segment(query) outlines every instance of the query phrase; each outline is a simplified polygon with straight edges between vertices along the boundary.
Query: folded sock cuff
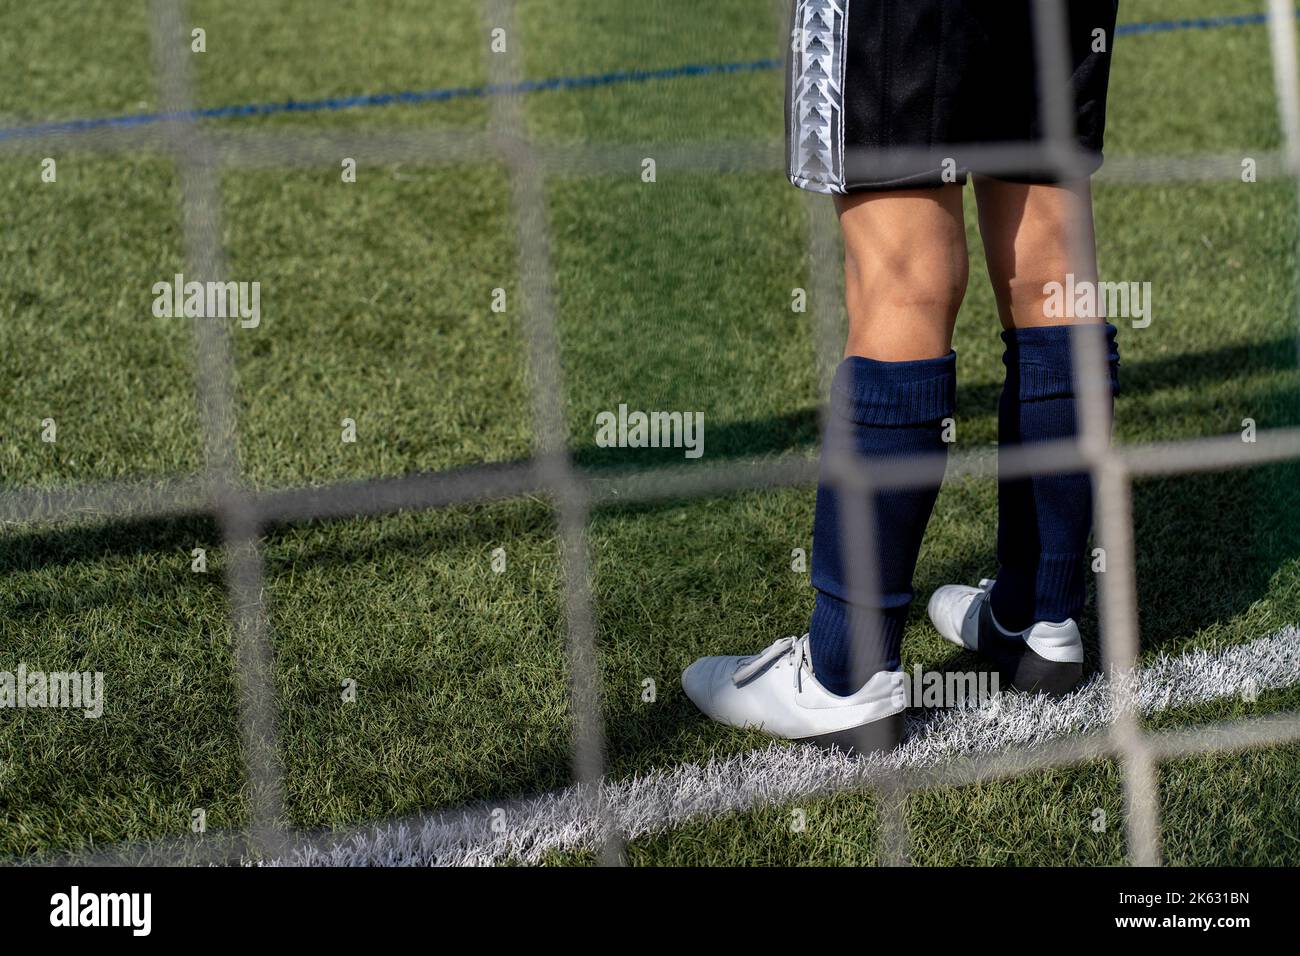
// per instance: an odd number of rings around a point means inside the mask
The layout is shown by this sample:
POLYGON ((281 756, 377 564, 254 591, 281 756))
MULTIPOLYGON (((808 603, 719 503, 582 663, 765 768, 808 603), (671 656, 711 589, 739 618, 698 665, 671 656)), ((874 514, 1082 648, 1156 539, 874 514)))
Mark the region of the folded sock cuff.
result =
POLYGON ((1104 335, 1111 391, 1114 395, 1119 389, 1118 371, 1119 355, 1116 341, 1117 329, 1111 323, 1058 325, 1004 330, 1001 335, 1005 348, 1003 358, 1009 377, 1014 375, 1017 382, 1018 400, 1027 401, 1074 397, 1072 336, 1079 336, 1081 347, 1097 349, 1097 337, 1104 335))
POLYGON ((952 415, 955 408, 956 374, 956 353, 950 351, 945 357, 903 362, 887 362, 856 356, 847 357, 837 368, 831 387, 832 410, 838 416, 860 425, 903 426, 926 424, 952 415))

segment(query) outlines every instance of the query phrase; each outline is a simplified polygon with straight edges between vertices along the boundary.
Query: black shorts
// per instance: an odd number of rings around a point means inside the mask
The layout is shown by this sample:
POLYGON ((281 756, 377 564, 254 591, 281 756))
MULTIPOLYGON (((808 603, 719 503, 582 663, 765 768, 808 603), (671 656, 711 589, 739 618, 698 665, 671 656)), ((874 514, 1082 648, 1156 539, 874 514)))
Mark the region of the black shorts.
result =
POLYGON ((1032 0, 795 0, 787 66, 786 129, 789 179, 799 187, 825 193, 924 187, 964 181, 968 170, 1019 182, 1053 182, 1089 174, 1101 165, 1107 88, 1118 0, 1068 0, 1063 7, 1069 62, 1051 64, 1073 95, 1073 114, 1063 128, 1074 135, 1078 150, 1067 149, 1071 176, 1061 176, 1061 155, 1044 149, 1049 132, 1042 123, 1032 0))

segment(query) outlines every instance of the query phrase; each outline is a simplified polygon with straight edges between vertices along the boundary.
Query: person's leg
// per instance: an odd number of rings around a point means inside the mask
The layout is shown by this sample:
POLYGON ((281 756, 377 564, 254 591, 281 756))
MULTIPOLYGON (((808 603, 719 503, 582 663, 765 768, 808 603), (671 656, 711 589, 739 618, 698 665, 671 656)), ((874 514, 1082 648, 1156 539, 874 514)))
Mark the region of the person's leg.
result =
POLYGON ((961 185, 953 184, 936 188, 859 193, 840 198, 837 204, 845 246, 845 273, 849 328, 845 357, 834 376, 814 527, 813 583, 818 592, 809 632, 813 672, 827 689, 842 696, 854 693, 876 672, 899 668, 899 645, 912 594, 912 577, 922 537, 942 479, 943 419, 954 414, 955 356, 951 350, 952 330, 968 279, 961 185), (919 475, 925 486, 878 494, 875 509, 877 594, 859 594, 853 563, 869 543, 847 540, 845 525, 853 505, 828 477, 827 462, 843 453, 870 462, 927 454, 938 462, 919 475), (852 614, 852 603, 874 603, 876 627, 869 632, 864 625, 869 616, 852 614))
MULTIPOLYGON (((1005 329, 1060 325, 1071 320, 1047 315, 1047 284, 1064 281, 1067 274, 1074 274, 1077 283, 1097 281, 1097 269, 1090 185, 1087 181, 1062 184, 1023 184, 977 175, 973 177, 981 234, 989 275, 997 303, 1001 325, 1005 329)), ((1080 317, 1078 323, 1101 322, 1103 317, 1080 317)))
MULTIPOLYGON (((999 405, 999 448, 1069 438, 1078 434, 1079 420, 1070 341, 1078 335, 1085 347, 1098 348, 1098 338, 1105 336, 1113 394, 1118 356, 1114 343, 1115 330, 1099 315, 1059 315, 1049 308, 1049 287, 1073 276, 1076 287, 1098 281, 1089 183, 1029 185, 975 177, 981 234, 1004 333, 1006 378, 999 405)), ((1085 558, 1092 516, 1091 483, 1087 474, 1057 474, 999 481, 998 575, 990 596, 992 616, 1006 631, 1019 632, 1038 622, 1060 622, 1079 617, 1085 598, 1085 558)))
POLYGON ((935 188, 855 193, 838 197, 836 204, 845 246, 845 287, 849 327, 844 357, 858 356, 881 361, 906 361, 945 357, 949 353, 956 315, 967 287, 968 267, 962 204, 962 185, 953 184, 935 188))

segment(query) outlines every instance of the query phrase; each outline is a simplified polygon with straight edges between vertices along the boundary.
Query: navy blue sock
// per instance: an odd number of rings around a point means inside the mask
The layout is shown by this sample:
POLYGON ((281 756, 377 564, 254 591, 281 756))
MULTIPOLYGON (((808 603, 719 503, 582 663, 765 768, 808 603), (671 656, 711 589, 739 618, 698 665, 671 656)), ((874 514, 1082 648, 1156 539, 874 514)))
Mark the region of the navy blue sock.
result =
MULTIPOLYGON (((999 482, 998 574, 991 598, 993 614, 1001 626, 1011 631, 1022 630, 1039 621, 1057 622, 1079 616, 1085 601, 1086 550, 1092 519, 1092 487, 1087 473, 1050 475, 999 482)), ((1051 326, 1004 331, 1006 378, 999 405, 999 448, 1074 437, 1078 428, 1071 353, 1071 329, 1082 335, 1105 334, 1112 396, 1117 386, 1118 351, 1115 342, 1116 328, 1108 323, 1103 326, 1051 326)))
POLYGON ((831 389, 830 413, 822 460, 822 474, 816 502, 812 583, 818 592, 810 626, 811 657, 817 679, 831 692, 843 695, 854 693, 877 671, 898 669, 902 633, 912 595, 912 578, 923 534, 943 477, 947 445, 942 438, 942 420, 954 413, 956 355, 951 353, 941 358, 903 362, 885 362, 850 356, 837 369, 831 389), (835 455, 851 454, 870 462, 928 454, 935 457, 917 473, 923 487, 878 493, 875 504, 876 554, 879 582, 876 627, 869 631, 862 615, 851 613, 850 601, 865 598, 856 592, 852 561, 868 542, 848 540, 845 522, 849 503, 829 479, 826 463, 835 455))

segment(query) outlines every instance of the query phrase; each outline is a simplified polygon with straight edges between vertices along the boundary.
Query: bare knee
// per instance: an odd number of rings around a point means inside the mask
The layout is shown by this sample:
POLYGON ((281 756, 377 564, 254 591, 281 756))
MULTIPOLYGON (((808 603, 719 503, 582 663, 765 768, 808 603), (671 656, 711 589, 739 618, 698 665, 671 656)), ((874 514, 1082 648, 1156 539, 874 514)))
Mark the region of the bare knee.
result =
POLYGON ((937 197, 933 192, 915 197, 893 196, 853 219, 842 209, 841 220, 844 225, 846 298, 850 323, 846 353, 895 362, 943 356, 950 350, 953 325, 966 290, 968 267, 959 193, 937 197))
POLYGON ((1066 291, 1096 283, 1097 274, 1090 194, 1086 182, 1067 186, 1024 185, 976 179, 976 193, 989 274, 998 305, 1001 322, 1005 328, 1063 324, 1068 321, 1098 319, 1098 314, 1075 314, 1066 291))
POLYGON ((873 257, 865 262, 847 255, 845 266, 847 307, 850 321, 846 355, 862 355, 886 361, 903 361, 938 357, 950 351, 953 326, 966 289, 966 267, 964 257, 958 262, 925 256, 873 257))
POLYGON ((845 279, 851 317, 868 319, 882 314, 913 315, 922 321, 934 317, 954 317, 964 297, 968 276, 965 256, 958 256, 955 250, 940 250, 910 245, 845 252, 845 279))

